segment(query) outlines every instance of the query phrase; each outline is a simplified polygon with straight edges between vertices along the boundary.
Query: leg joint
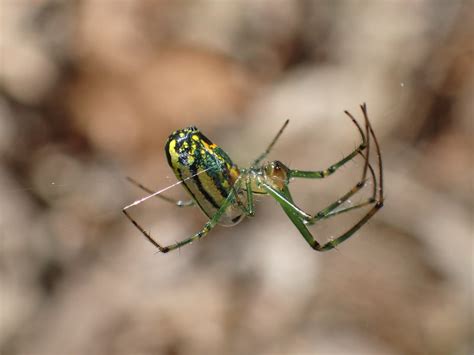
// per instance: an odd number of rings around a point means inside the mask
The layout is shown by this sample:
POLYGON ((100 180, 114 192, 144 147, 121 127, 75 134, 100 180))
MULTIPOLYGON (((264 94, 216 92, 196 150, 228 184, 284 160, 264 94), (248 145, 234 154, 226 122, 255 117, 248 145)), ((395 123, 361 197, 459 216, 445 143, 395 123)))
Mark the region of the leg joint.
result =
POLYGON ((323 247, 318 243, 316 242, 314 243, 310 246, 314 249, 313 250, 320 252, 325 251, 325 249, 323 249, 323 247))

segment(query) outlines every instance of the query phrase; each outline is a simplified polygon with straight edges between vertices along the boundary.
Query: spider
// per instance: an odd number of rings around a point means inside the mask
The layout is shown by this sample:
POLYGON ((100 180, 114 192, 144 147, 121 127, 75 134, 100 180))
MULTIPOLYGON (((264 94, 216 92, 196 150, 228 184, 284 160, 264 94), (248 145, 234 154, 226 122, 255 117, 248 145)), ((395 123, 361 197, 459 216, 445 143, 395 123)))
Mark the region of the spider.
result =
POLYGON ((362 141, 356 149, 339 161, 324 170, 318 171, 310 171, 291 169, 279 161, 263 162, 289 123, 289 119, 285 122, 265 151, 247 168, 239 168, 220 147, 213 143, 194 126, 175 131, 169 137, 165 146, 165 150, 168 162, 179 181, 167 188, 154 192, 129 177, 128 180, 150 194, 123 208, 123 213, 148 240, 163 253, 177 249, 203 237, 218 224, 229 226, 234 225, 246 217, 255 216, 254 194, 269 195, 276 200, 310 246, 317 251, 326 251, 332 249, 352 236, 384 205, 382 160, 379 144, 369 121, 366 104, 360 105, 365 123, 365 131, 349 111, 344 111, 358 129, 362 141), (127 210, 154 196, 159 197, 180 207, 197 206, 209 219, 201 230, 186 239, 167 246, 161 245, 130 216, 127 210), (310 214, 304 211, 295 204, 289 190, 288 186, 294 178, 313 179, 321 179, 330 176, 342 166, 359 155, 365 160, 360 180, 347 192, 336 201, 314 214, 310 214), (319 243, 306 227, 322 220, 370 205, 371 209, 343 234, 323 244, 319 243), (342 205, 365 186, 369 173, 373 182, 371 197, 353 206, 342 205), (174 200, 161 193, 181 182, 192 198, 188 201, 174 200), (369 161, 371 137, 375 144, 378 163, 378 179, 369 161))

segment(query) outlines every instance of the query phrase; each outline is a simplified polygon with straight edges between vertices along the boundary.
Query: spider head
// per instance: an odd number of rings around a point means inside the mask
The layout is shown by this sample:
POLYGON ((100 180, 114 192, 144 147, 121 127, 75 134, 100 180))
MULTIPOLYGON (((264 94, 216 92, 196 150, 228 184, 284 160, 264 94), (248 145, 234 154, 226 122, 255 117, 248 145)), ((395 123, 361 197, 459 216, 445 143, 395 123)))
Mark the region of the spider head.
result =
POLYGON ((280 161, 273 161, 264 165, 263 169, 267 180, 269 182, 276 188, 281 189, 288 184, 289 180, 288 174, 289 168, 280 161))

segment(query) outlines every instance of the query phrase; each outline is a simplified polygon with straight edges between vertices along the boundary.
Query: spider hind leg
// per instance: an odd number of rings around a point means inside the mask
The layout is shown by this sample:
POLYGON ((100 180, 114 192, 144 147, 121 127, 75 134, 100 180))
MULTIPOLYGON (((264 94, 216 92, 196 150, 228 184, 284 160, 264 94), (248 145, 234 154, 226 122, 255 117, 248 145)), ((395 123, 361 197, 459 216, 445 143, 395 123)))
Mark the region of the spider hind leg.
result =
MULTIPOLYGON (((130 208, 144 201, 143 199, 129 205, 123 208, 122 211, 125 215, 132 223, 148 240, 151 243, 162 253, 166 253, 173 250, 178 249, 195 241, 200 239, 205 236, 214 228, 230 206, 239 202, 238 191, 239 191, 241 182, 239 180, 219 208, 210 219, 206 222, 201 230, 186 239, 164 246, 157 242, 127 211, 130 208)), ((254 212, 253 197, 249 181, 247 181, 247 206, 239 203, 238 205, 242 210, 246 216, 253 216, 254 212)), ((146 187, 144 191, 149 191, 146 187)))

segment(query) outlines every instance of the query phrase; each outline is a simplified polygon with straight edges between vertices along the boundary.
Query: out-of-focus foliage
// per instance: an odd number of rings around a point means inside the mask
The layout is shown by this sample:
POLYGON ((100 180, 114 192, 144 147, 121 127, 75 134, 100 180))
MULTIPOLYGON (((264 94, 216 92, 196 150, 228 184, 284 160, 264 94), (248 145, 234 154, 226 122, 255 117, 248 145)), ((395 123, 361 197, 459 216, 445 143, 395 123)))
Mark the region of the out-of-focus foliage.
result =
MULTIPOLYGON (((472 354, 473 213, 472 158, 474 75, 474 1, 332 1, 238 0, 190 1, 114 0, 0 0, 0 302, 0 353, 5 354, 263 354, 404 354, 472 354), (163 145, 170 131, 195 124, 243 167, 260 153, 287 117, 292 121, 272 155, 293 167, 315 170, 325 168, 359 144, 357 132, 342 112, 345 108, 360 118, 360 104, 365 101, 384 154, 387 197, 384 209, 353 238, 332 252, 320 254, 311 250, 272 199, 260 198, 256 217, 233 228, 216 228, 201 242, 167 255, 159 254, 120 213, 122 207, 145 194, 125 181, 127 174, 155 189, 175 182, 164 158, 163 145)), ((199 212, 182 210, 151 200, 131 212, 159 240, 175 241, 199 229, 206 220, 199 212)), ((316 211, 343 193, 357 180, 362 164, 359 160, 327 180, 294 183, 295 198, 307 211, 316 211)), ((318 225, 314 230, 321 242, 348 228, 358 218, 356 214, 318 225)))

